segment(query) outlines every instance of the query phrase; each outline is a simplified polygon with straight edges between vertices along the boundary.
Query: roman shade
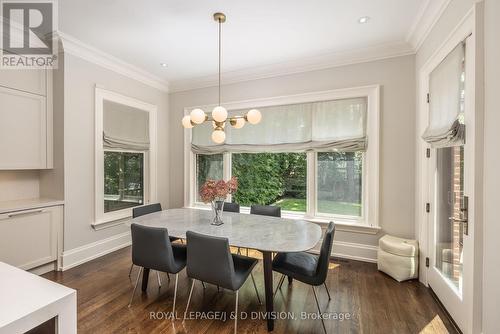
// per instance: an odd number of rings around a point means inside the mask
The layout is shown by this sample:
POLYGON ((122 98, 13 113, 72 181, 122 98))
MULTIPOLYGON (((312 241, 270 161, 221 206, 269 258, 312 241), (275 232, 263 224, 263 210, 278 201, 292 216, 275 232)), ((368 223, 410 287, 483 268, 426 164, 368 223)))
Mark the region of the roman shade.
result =
POLYGON ((431 144, 433 148, 457 146, 464 144, 465 139, 465 126, 463 123, 465 70, 464 72, 465 56, 465 42, 460 44, 431 72, 429 80, 429 124, 422 136, 425 141, 431 144))
MULTIPOLYGON (((265 152, 327 151, 331 150, 348 151, 366 150, 366 129, 367 97, 356 98, 277 106, 263 107, 259 108, 262 114, 262 121, 256 125, 246 124, 242 129, 234 129, 228 125, 225 129, 226 133, 226 140, 224 144, 217 144, 211 141, 212 124, 207 122, 192 129, 192 151, 197 154, 216 154, 226 152, 240 153, 265 152)), ((230 111, 230 115, 241 115, 244 111, 230 111)))
POLYGON ((148 150, 150 145, 149 136, 149 113, 145 111, 110 101, 104 99, 103 104, 103 146, 106 148, 132 150, 148 150))

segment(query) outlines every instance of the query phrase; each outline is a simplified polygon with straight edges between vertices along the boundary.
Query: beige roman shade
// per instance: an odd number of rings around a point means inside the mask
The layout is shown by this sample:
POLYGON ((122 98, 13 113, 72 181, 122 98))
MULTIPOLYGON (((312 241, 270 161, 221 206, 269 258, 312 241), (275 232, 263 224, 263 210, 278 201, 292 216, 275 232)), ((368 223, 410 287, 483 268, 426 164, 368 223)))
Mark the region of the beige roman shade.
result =
POLYGON ((424 140, 431 144, 432 147, 443 147, 458 146, 463 144, 465 140, 465 126, 463 123, 463 117, 465 92, 464 88, 465 74, 465 42, 460 44, 431 72, 429 80, 429 124, 422 136, 424 140))
MULTIPOLYGON (((262 114, 262 121, 256 125, 246 124, 242 129, 234 129, 226 125, 226 140, 224 144, 216 144, 211 141, 212 124, 207 122, 192 129, 192 152, 199 154, 214 154, 226 152, 240 153, 251 152, 283 152, 306 151, 327 151, 331 150, 348 151, 366 150, 366 131, 367 97, 278 106, 264 107, 259 108, 262 114)), ((230 111, 230 114, 242 114, 244 111, 230 111)))
POLYGON ((149 113, 145 111, 110 101, 104 99, 103 104, 103 144, 104 148, 131 150, 148 150, 150 145, 149 134, 149 113))

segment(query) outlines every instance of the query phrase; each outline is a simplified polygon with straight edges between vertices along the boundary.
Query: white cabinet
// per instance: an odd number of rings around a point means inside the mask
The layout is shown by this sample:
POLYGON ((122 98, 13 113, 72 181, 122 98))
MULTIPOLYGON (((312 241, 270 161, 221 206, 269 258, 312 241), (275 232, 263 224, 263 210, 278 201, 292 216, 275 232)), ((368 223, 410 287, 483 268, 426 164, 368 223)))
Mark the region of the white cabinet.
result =
POLYGON ((52 112, 52 101, 51 78, 50 72, 42 70, 2 70, 0 74, 0 170, 31 169, 45 169, 53 167, 52 148, 53 125, 52 112))
POLYGON ((0 214, 0 261, 27 270, 58 260, 59 249, 61 249, 61 235, 63 216, 62 206, 55 206, 53 207, 39 208, 0 214))
POLYGON ((46 96, 47 92, 47 80, 49 79, 47 70, 34 69, 32 70, 16 69, 5 69, 0 71, 0 86, 15 89, 40 95, 46 96))

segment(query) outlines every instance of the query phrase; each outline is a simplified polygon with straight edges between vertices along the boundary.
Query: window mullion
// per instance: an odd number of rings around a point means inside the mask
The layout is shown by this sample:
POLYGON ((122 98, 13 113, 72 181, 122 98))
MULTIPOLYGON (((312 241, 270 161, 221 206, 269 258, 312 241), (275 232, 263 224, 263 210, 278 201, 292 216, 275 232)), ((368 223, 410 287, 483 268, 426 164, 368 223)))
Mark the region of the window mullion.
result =
POLYGON ((316 152, 307 152, 307 176, 306 199, 307 204, 306 207, 306 215, 312 217, 316 216, 316 159, 317 155, 316 152))

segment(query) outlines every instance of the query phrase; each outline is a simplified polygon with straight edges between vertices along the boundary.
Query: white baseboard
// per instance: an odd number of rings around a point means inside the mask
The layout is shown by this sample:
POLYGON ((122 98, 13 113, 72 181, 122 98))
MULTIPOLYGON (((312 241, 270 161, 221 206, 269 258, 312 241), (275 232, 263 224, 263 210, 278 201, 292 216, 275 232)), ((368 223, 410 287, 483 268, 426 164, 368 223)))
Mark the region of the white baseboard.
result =
POLYGON ((332 256, 336 257, 349 259, 366 262, 377 263, 377 256, 378 246, 369 245, 354 243, 338 241, 334 241, 332 249, 332 256))
POLYGON ((84 263, 120 249, 131 245, 131 235, 129 231, 124 233, 120 234, 104 239, 63 252, 61 270, 64 271, 84 263))

